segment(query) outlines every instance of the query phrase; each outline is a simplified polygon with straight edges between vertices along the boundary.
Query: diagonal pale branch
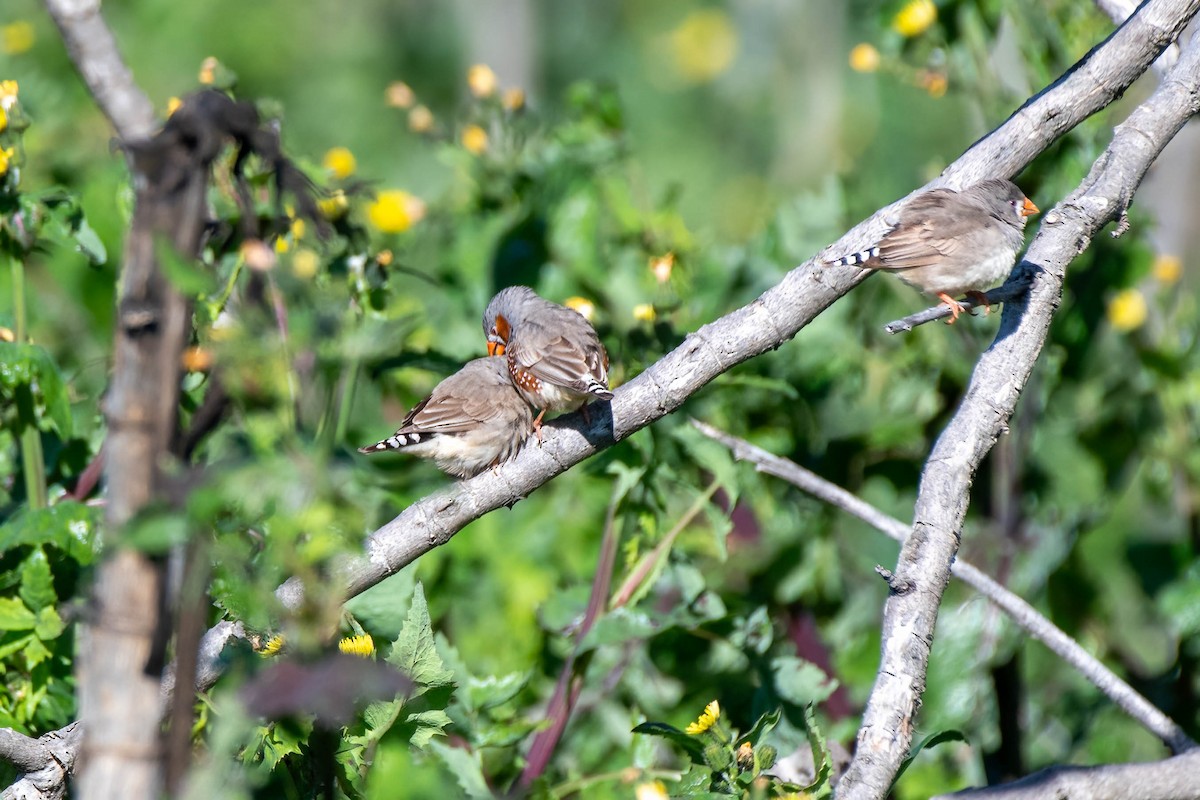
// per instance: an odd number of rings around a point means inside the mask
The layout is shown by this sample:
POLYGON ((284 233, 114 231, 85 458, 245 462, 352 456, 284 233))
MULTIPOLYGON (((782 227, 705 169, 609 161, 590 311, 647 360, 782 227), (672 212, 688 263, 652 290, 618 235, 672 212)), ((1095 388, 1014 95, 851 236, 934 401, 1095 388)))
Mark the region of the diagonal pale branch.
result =
POLYGON ((132 74, 121 56, 112 33, 100 13, 101 0, 45 0, 46 9, 59 29, 70 56, 96 102, 121 138, 128 141, 148 138, 159 125, 151 102, 135 83, 132 74))
MULTIPOLYGON (((1119 707, 1177 753, 1197 746, 1182 728, 1027 602, 968 562, 956 558, 951 569, 953 575, 984 596, 1005 613, 1020 627, 1077 670, 1119 707)), ((847 491, 790 460, 770 453, 744 440, 693 418, 692 424, 704 434, 729 448, 737 459, 749 461, 760 471, 777 477, 866 522, 897 542, 904 542, 911 530, 911 526, 888 515, 847 491)))
POLYGON ((1073 766, 1055 766, 1010 783, 981 788, 967 789, 948 795, 937 796, 932 800, 1043 800, 1047 798, 1086 798, 1092 800, 1200 800, 1200 750, 1193 750, 1158 762, 1109 764, 1091 767, 1073 766))
MULTIPOLYGON (((368 537, 365 557, 346 566, 345 585, 348 596, 358 594, 452 537, 468 523, 490 511, 512 504, 570 467, 679 408, 686 399, 731 367, 782 345, 866 276, 854 268, 823 268, 815 257, 792 271, 755 301, 691 333, 681 345, 618 390, 609 407, 593 406, 591 425, 584 425, 578 414, 548 426, 543 447, 527 447, 517 458, 496 470, 450 487, 412 505, 368 537)), ((933 185, 965 186, 987 177, 1014 175, 1066 131, 1117 98, 1177 36, 1200 6, 1200 0, 1149 0, 1136 14, 1053 85, 1046 88, 953 163, 933 185)), ((904 199, 857 225, 828 250, 851 251, 873 242, 887 228, 886 219, 904 199)), ((279 597, 289 605, 297 604, 302 589, 296 581, 281 586, 279 597)))
POLYGON ((1159 153, 1200 106, 1200 35, 1194 38, 1156 91, 1115 130, 1113 140, 1076 191, 1048 213, 1021 266, 1033 274, 1030 292, 1006 305, 995 341, 978 362, 964 400, 934 446, 921 479, 912 532, 903 544, 884 614, 882 660, 859 734, 857 752, 839 788, 840 798, 884 798, 911 743, 914 720, 925 685, 926 669, 939 605, 957 551, 974 473, 1005 428, 1045 341, 1053 313, 1060 304, 1065 268, 1108 222, 1123 216, 1140 182, 1159 153))

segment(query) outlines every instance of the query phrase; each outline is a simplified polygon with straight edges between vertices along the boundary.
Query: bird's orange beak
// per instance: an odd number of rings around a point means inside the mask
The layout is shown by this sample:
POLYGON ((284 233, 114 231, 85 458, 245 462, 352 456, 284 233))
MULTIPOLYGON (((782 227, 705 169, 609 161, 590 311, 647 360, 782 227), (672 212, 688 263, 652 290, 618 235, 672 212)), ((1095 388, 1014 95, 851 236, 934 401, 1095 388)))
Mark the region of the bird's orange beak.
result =
POLYGON ((503 355, 505 352, 505 347, 503 343, 489 341, 487 344, 487 349, 489 356, 503 355))
POLYGON ((1029 199, 1025 198, 1022 208, 1020 212, 1022 217, 1027 217, 1039 213, 1040 209, 1029 199))

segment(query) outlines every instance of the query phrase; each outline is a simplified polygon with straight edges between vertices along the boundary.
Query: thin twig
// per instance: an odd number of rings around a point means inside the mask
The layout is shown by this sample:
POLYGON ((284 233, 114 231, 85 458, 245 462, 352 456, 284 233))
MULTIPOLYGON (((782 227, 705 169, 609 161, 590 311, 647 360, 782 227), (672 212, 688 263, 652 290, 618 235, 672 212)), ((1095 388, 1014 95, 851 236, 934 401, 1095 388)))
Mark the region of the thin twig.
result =
MULTIPOLYGON (((988 307, 1012 301, 1024 295, 1032 282, 1032 274, 1038 267, 1022 261, 1016 268, 1011 278, 1004 285, 983 293, 988 307)), ((917 326, 948 317, 952 314, 948 305, 940 304, 886 324, 884 328, 887 333, 894 334, 910 331, 917 326)), ((982 305, 971 298, 963 298, 958 301, 965 310, 970 311, 982 305)))
MULTIPOLYGON (((1176 753, 1197 746, 1183 729, 1027 602, 966 561, 957 558, 952 566, 953 574, 1005 612, 1016 624, 1077 670, 1132 718, 1165 743, 1176 753)), ((746 441, 693 418, 692 423, 700 432, 728 447, 737 459, 751 462, 760 471, 787 481, 821 500, 847 512, 874 527, 895 541, 903 543, 912 531, 910 525, 888 515, 842 488, 789 460, 772 454, 746 441)))

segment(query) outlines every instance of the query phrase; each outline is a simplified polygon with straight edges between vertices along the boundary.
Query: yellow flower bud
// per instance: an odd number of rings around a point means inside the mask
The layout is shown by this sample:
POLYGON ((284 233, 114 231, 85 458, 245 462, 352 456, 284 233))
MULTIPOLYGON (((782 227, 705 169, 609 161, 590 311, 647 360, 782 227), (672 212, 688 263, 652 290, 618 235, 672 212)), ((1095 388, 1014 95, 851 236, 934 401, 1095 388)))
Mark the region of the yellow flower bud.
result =
POLYGON ((565 301, 564 305, 578 312, 589 321, 593 320, 595 316, 595 307, 594 303, 586 298, 578 296, 572 296, 565 301))
POLYGON ((35 31, 33 25, 27 21, 21 20, 0 27, 0 51, 8 55, 16 55, 24 53, 31 49, 35 41, 35 31))
POLYGON ((664 255, 650 259, 650 268, 656 280, 660 285, 668 282, 671 277, 675 260, 675 256, 673 252, 669 252, 664 255))
POLYGON ((632 311, 632 315, 636 320, 646 322, 651 322, 655 320, 656 316, 654 305, 642 303, 635 306, 632 311))
POLYGON ((346 213, 349 208, 349 200, 343 190, 336 190, 332 194, 317 201, 318 208, 326 219, 333 220, 340 219, 346 213))
POLYGON ((198 80, 201 84, 208 85, 212 85, 215 79, 215 74, 220 62, 214 56, 208 56, 202 62, 198 76, 198 80))
POLYGON ((415 101, 415 93, 407 84, 401 81, 397 81, 390 84, 385 91, 385 96, 387 105, 394 108, 406 109, 411 108, 415 101))
POLYGON ((869 43, 860 43, 851 49, 849 56, 849 65, 854 71, 862 73, 873 73, 880 67, 881 59, 879 51, 869 43))
POLYGON ((464 127, 461 136, 461 142, 464 148, 469 152, 475 155, 479 155, 486 151, 488 144, 488 136, 485 130, 478 125, 472 124, 464 127))
POLYGON ((434 126, 434 117, 429 108, 424 105, 418 105, 409 112, 408 119, 408 125, 410 130, 417 133, 426 133, 432 130, 434 126))
POLYGON ((355 172, 357 164, 356 159, 351 151, 347 148, 339 146, 330 149, 324 154, 323 165, 337 180, 343 180, 355 172))
POLYGON ((524 108, 526 100, 525 91, 520 88, 515 87, 505 90, 502 96, 502 104, 505 109, 509 111, 516 111, 524 108))
POLYGON ((1146 301, 1142 293, 1136 287, 1119 291, 1109 302, 1107 308, 1107 318, 1113 328, 1121 332, 1130 332, 1142 326, 1148 317, 1148 309, 1146 301))
POLYGON ((468 87, 474 96, 478 98, 484 98, 490 96, 496 91, 498 82, 495 73, 487 66, 483 64, 477 64, 469 67, 467 78, 468 87))
POLYGON ((937 20, 937 9, 932 0, 911 0, 893 17, 892 28, 906 38, 915 37, 926 31, 937 20))
POLYGON ((1153 274, 1155 279, 1166 285, 1170 285, 1179 281, 1182 276, 1182 260, 1176 255, 1160 254, 1156 258, 1153 265, 1153 274))
POLYGON ((425 215, 425 203, 418 198, 402 190, 386 190, 378 193, 375 199, 368 208, 368 218, 376 228, 385 233, 399 233, 407 230, 425 215))

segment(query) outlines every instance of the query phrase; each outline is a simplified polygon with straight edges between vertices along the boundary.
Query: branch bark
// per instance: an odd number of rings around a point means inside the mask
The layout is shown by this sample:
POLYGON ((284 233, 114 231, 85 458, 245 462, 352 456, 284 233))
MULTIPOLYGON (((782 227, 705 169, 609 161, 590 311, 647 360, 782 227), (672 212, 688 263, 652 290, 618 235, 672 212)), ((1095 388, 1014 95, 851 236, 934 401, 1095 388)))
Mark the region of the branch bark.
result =
POLYGON ((1200 107, 1200 43, 1195 36, 1173 69, 1166 75, 1156 92, 1116 128, 1111 144, 1076 191, 1048 213, 1021 265, 1033 278, 1029 294, 1006 305, 996 340, 980 359, 963 402, 936 443, 926 463, 915 508, 913 529, 901 550, 892 591, 885 607, 881 663, 860 730, 856 754, 840 786, 840 798, 884 798, 911 743, 915 716, 920 703, 937 612, 957 550, 974 473, 1007 424, 1044 343, 1053 313, 1060 303, 1066 266, 1086 247, 1104 224, 1123 217, 1137 187, 1159 152, 1200 107))
POLYGON ((0 729, 0 756, 14 764, 23 774, 0 794, 0 800, 61 800, 65 794, 67 777, 73 768, 83 731, 82 725, 77 720, 63 728, 46 734, 36 740, 8 729, 0 729))
MULTIPOLYGON (((784 344, 836 300, 863 280, 867 274, 853 268, 826 268, 817 256, 793 270, 755 301, 690 333, 682 344, 618 390, 609 406, 592 406, 590 426, 576 414, 547 425, 544 445, 529 448, 495 471, 467 480, 415 503, 368 537, 365 556, 345 566, 344 577, 347 596, 354 596, 404 567, 422 554, 449 541, 465 525, 488 512, 513 503, 581 461, 679 408, 685 400, 720 374, 745 361, 784 344)), ((1052 85, 1035 96, 992 133, 978 142, 946 169, 942 176, 917 192, 942 185, 961 187, 988 177, 1013 176, 1065 132, 1118 97, 1176 37, 1200 7, 1200 0, 1149 0, 1125 24, 1052 85)), ((905 197, 857 225, 824 252, 849 252, 873 243, 888 229, 887 219, 907 201, 905 197)), ((303 587, 291 580, 278 590, 280 599, 290 606, 298 605, 303 587)))
POLYGON ((1076 798, 1091 800, 1126 800, 1131 797, 1140 800, 1200 800, 1200 750, 1194 750, 1159 762, 1115 764, 1090 767, 1055 766, 1010 783, 991 787, 969 789, 933 798, 933 800, 1042 800, 1046 798, 1069 800, 1076 798))
POLYGON ((123 140, 137 140, 149 137, 157 127, 158 121, 151 102, 135 83, 132 74, 121 56, 112 33, 100 14, 100 0, 45 0, 46 9, 59 29, 70 56, 100 108, 123 140))
MULTIPOLYGON (((985 597, 1005 613, 1016 624, 1077 670, 1118 706, 1175 752, 1180 752, 1195 747, 1195 743, 1182 728, 1027 602, 966 561, 956 558, 951 567, 952 574, 985 597)), ((752 462, 758 470, 787 481, 817 498, 847 512, 872 526, 897 542, 904 543, 911 531, 910 525, 888 515, 842 488, 789 460, 772 454, 746 441, 697 420, 691 422, 701 432, 729 448, 737 459, 752 462)))

